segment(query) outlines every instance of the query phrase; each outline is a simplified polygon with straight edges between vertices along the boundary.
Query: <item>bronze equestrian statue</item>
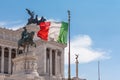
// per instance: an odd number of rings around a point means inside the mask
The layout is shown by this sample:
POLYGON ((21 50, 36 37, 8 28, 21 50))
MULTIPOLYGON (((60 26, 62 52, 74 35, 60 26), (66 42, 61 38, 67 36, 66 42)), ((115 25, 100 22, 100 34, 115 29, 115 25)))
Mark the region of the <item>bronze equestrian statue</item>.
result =
POLYGON ((41 23, 39 22, 43 22, 47 20, 42 16, 40 20, 38 20, 38 16, 37 14, 34 19, 34 13, 35 12, 28 10, 30 9, 26 9, 27 13, 30 15, 30 19, 29 17, 27 25, 32 24, 32 23, 35 24, 39 25, 41 23))
POLYGON ((20 40, 18 42, 18 47, 17 51, 19 55, 19 48, 22 47, 23 47, 23 51, 24 53, 27 46, 27 53, 29 50, 29 46, 33 46, 36 47, 36 45, 34 41, 33 40, 35 33, 34 31, 33 33, 33 31, 29 33, 29 31, 28 33, 26 27, 23 28, 24 30, 21 35, 22 36, 20 40))

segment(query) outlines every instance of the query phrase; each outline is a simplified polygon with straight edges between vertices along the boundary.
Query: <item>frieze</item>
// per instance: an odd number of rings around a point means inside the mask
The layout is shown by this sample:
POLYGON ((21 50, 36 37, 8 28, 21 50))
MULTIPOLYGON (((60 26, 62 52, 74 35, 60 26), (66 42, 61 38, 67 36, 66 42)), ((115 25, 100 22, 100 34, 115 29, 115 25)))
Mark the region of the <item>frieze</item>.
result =
POLYGON ((0 39, 0 45, 2 46, 11 47, 15 47, 16 49, 17 45, 17 42, 10 41, 8 40, 0 39))

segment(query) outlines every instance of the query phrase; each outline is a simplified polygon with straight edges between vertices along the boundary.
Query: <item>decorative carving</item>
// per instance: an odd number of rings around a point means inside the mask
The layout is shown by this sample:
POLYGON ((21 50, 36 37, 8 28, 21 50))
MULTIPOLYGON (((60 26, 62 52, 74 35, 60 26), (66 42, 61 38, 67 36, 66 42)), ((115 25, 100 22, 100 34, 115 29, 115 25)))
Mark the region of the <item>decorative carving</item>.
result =
POLYGON ((38 66, 37 68, 37 64, 34 60, 31 65, 31 67, 33 70, 37 70, 38 66))

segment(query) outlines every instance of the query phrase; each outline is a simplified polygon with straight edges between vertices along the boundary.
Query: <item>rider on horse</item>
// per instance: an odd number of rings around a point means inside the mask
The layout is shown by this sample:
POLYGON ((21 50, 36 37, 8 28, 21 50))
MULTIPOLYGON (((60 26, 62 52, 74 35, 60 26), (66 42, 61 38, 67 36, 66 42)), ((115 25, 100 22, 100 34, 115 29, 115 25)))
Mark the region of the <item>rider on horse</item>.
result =
POLYGON ((24 30, 21 35, 21 37, 22 35, 21 40, 25 41, 28 37, 28 33, 26 27, 23 27, 24 30))
POLYGON ((22 39, 18 40, 18 50, 17 50, 19 54, 19 48, 22 47, 23 47, 23 51, 25 52, 25 48, 27 47, 27 51, 28 51, 29 45, 36 47, 36 45, 34 41, 33 40, 35 32, 34 31, 28 32, 27 31, 26 27, 23 27, 24 30, 21 34, 21 38, 22 39))

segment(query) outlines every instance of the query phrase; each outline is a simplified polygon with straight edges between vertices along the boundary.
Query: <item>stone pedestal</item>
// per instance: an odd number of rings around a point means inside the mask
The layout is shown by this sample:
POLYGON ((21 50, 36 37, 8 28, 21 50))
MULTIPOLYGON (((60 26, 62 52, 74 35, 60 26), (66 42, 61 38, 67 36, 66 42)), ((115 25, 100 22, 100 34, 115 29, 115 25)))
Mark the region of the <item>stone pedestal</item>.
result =
POLYGON ((28 52, 16 57, 17 58, 13 59, 13 75, 10 77, 14 80, 40 80, 39 73, 38 75, 37 68, 37 61, 36 63, 37 59, 37 58, 33 52, 31 51, 32 52, 28 52))
POLYGON ((4 80, 5 76, 4 74, 0 73, 0 80, 4 80))

